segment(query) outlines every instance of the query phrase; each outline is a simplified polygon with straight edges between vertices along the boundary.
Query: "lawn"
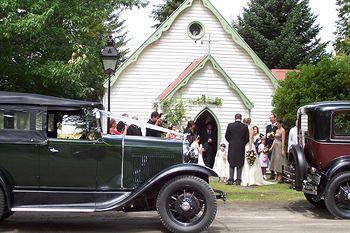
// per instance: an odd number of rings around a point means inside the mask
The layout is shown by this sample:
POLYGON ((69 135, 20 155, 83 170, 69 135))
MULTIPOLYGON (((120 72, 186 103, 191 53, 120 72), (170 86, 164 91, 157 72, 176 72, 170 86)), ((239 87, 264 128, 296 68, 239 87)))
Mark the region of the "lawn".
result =
POLYGON ((227 200, 236 201, 255 201, 259 200, 264 201, 293 201, 304 200, 305 198, 302 192, 298 192, 289 188, 289 184, 281 184, 273 183, 272 185, 262 186, 253 186, 245 187, 233 185, 228 185, 211 180, 210 184, 212 188, 221 190, 227 193, 227 200))

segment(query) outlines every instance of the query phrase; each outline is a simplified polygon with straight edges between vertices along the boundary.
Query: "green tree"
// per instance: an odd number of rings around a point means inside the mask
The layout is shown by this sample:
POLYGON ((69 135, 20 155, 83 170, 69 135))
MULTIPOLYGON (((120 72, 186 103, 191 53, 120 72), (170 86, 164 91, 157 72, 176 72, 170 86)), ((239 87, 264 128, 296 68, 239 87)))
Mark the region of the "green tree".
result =
MULTIPOLYGON (((116 46, 119 47, 125 43, 125 33, 122 32, 123 22, 119 20, 120 11, 127 7, 144 4, 144 0, 111 0, 89 1, 61 0, 1 0, 0 6, 0 90, 11 91, 33 92, 58 96, 83 99, 97 100, 101 97, 103 89, 102 85, 106 77, 103 73, 99 55, 101 49, 110 33, 116 34, 116 46)), ((120 51, 123 56, 127 51, 120 51)))
POLYGON ((317 36, 320 30, 319 25, 315 24, 316 17, 311 13, 307 0, 252 0, 248 6, 233 24, 239 33, 248 44, 264 62, 270 69, 275 68, 285 68, 294 69, 297 65, 302 64, 319 61, 321 57, 325 54, 326 43, 321 43, 317 36))
POLYGON ((151 14, 153 19, 155 19, 158 23, 155 24, 154 27, 158 27, 182 4, 185 0, 165 0, 165 3, 154 6, 156 7, 152 10, 151 14))
POLYGON ((337 23, 336 42, 335 43, 336 50, 338 54, 350 54, 350 0, 337 0, 338 11, 338 15, 339 21, 338 19, 337 23))
POLYGON ((285 121, 287 128, 294 125, 298 108, 306 104, 313 102, 322 101, 345 100, 350 100, 350 56, 340 56, 335 58, 323 58, 321 61, 314 65, 306 65, 300 66, 300 72, 288 73, 287 78, 281 82, 277 89, 273 98, 274 108, 274 112, 285 121))

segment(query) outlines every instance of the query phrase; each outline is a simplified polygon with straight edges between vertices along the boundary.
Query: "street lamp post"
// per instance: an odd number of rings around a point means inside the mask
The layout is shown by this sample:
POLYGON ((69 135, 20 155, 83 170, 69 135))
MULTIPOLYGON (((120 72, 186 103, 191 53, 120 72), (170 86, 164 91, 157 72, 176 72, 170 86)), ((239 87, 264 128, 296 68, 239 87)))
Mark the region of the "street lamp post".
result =
MULTIPOLYGON (((114 41, 112 36, 110 35, 106 44, 102 50, 101 51, 101 58, 103 66, 104 71, 108 76, 108 97, 107 110, 110 111, 110 87, 111 77, 115 72, 119 58, 119 54, 118 50, 114 47, 114 41)), ((109 133, 110 123, 110 119, 108 116, 107 121, 107 133, 109 133)))

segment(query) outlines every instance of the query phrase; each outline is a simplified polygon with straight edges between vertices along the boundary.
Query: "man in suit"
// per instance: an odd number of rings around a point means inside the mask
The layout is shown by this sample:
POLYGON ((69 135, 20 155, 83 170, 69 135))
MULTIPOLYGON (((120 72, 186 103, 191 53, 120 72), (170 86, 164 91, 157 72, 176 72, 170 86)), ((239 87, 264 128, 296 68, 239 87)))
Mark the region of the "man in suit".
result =
POLYGON ((242 168, 244 164, 245 156, 245 146, 249 140, 249 131, 247 126, 241 122, 242 118, 241 114, 237 113, 235 116, 235 122, 228 125, 225 136, 226 140, 229 142, 228 157, 228 161, 230 166, 229 173, 229 178, 227 184, 231 185, 235 183, 236 185, 240 185, 241 179, 242 168), (237 169, 237 178, 235 182, 233 182, 234 176, 234 170, 235 166, 237 169))
MULTIPOLYGON (((275 134, 277 129, 276 122, 276 118, 275 114, 271 113, 269 117, 270 123, 266 128, 266 144, 268 148, 271 148, 272 144, 273 144, 274 138, 270 136, 272 132, 273 133, 275 134)), ((274 179, 275 177, 275 172, 271 170, 271 175, 270 179, 274 179)), ((269 160, 271 161, 271 152, 269 152, 268 155, 269 160)))
MULTIPOLYGON (((151 113, 151 117, 147 123, 153 125, 162 127, 163 122, 162 121, 160 117, 160 114, 156 111, 155 111, 151 113)), ((162 133, 163 132, 152 129, 147 128, 146 131, 146 136, 157 137, 161 138, 162 133)))
POLYGON ((212 124, 210 123, 211 122, 207 123, 206 129, 202 132, 201 137, 201 143, 203 146, 204 151, 203 154, 203 158, 204 162, 207 167, 213 168, 214 163, 215 159, 215 155, 216 151, 214 151, 216 140, 216 133, 213 128, 212 124))

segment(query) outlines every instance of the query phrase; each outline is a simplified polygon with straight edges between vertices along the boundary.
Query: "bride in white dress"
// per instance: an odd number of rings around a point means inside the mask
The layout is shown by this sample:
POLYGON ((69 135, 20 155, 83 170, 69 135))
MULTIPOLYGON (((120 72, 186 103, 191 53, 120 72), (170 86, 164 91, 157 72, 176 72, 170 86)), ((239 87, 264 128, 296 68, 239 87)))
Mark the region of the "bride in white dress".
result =
MULTIPOLYGON (((261 185, 270 185, 271 183, 264 180, 263 178, 262 171, 259 158, 257 154, 254 164, 251 167, 248 163, 247 158, 245 158, 244 167, 243 165, 242 174, 242 179, 241 184, 242 186, 261 185)), ((243 123, 247 124, 249 131, 249 141, 246 146, 245 148, 246 152, 249 150, 255 150, 255 147, 253 143, 253 139, 254 135, 253 128, 250 126, 251 120, 250 118, 244 118, 243 123)))

